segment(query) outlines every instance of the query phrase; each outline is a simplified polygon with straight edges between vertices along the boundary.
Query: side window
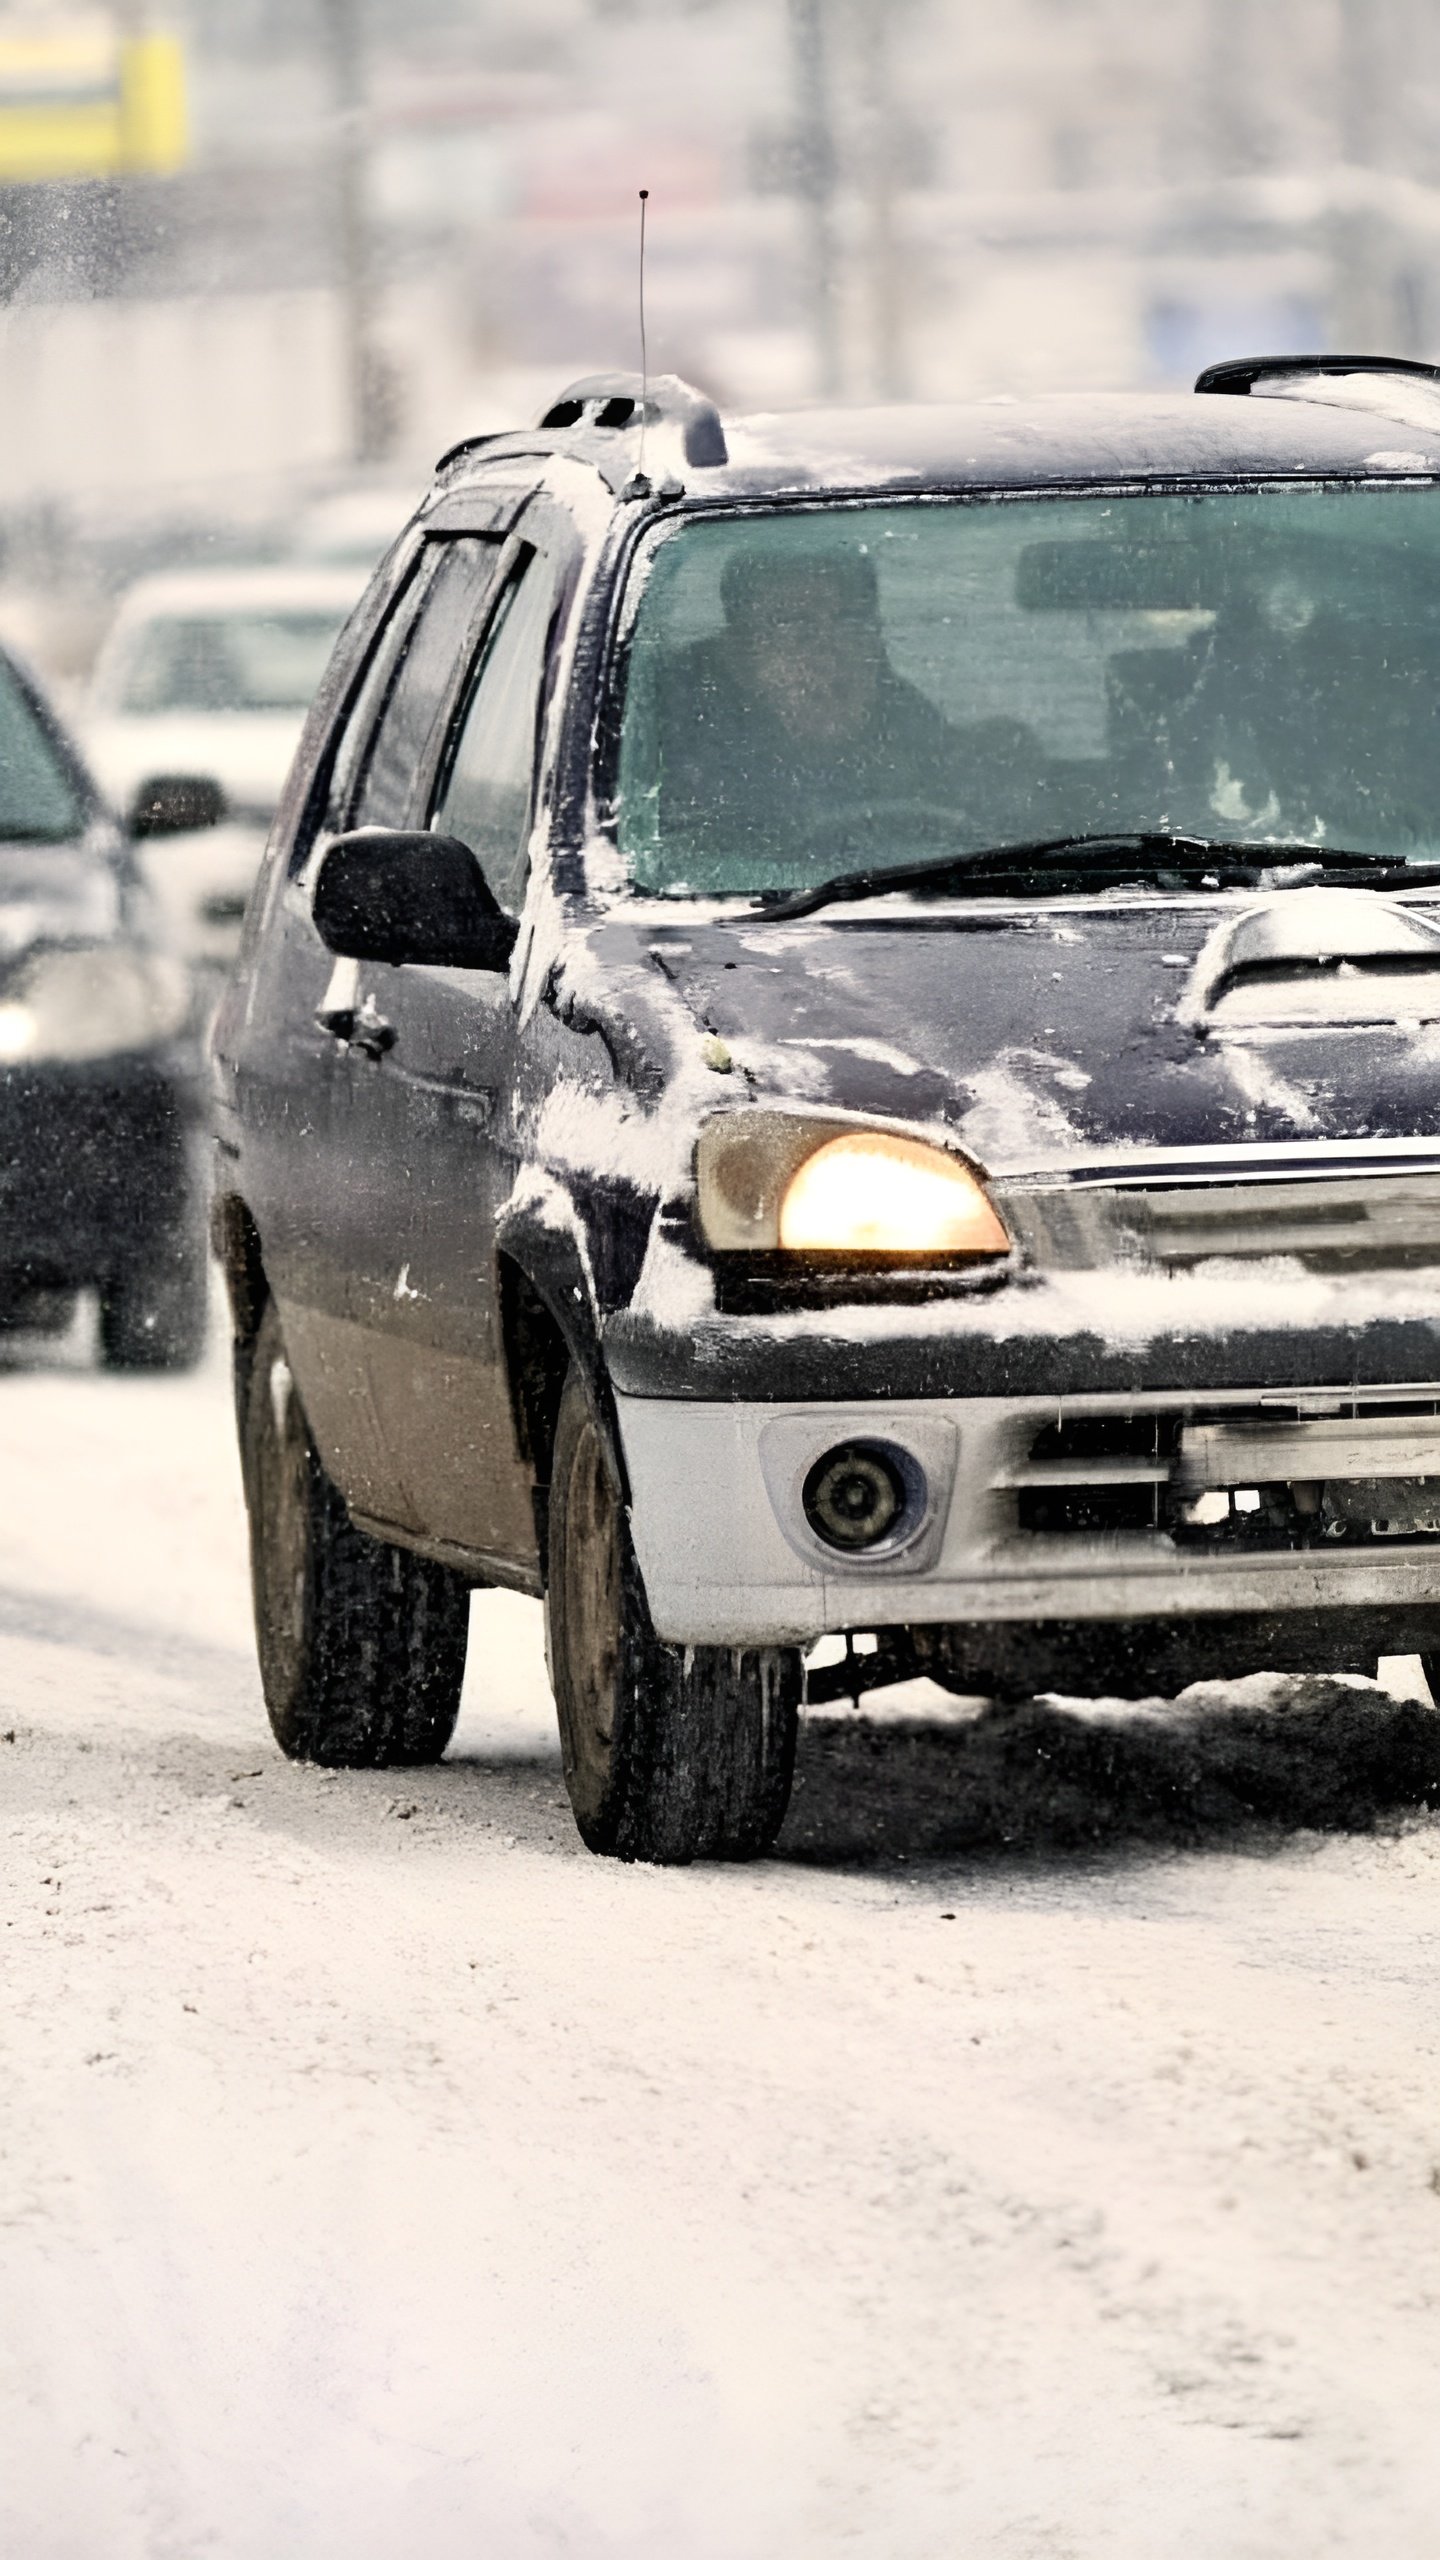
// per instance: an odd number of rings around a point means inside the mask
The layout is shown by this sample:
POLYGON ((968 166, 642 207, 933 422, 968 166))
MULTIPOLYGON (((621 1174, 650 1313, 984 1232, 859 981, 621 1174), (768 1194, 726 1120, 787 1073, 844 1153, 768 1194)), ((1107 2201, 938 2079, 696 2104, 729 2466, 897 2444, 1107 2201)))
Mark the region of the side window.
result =
POLYGON ((357 754, 340 824, 402 827, 421 823, 429 751, 501 553, 497 540, 466 536, 436 546, 440 556, 421 603, 370 706, 371 720, 357 732, 357 754))
POLYGON ((452 728, 429 821, 435 830, 458 837, 473 850, 501 907, 518 914, 523 898, 544 671, 557 590, 556 570, 540 555, 529 549, 519 555, 496 606, 452 728))
POLYGON ((348 812, 354 800, 361 759, 379 711, 392 690, 418 615, 442 558, 438 548, 431 545, 420 556, 410 576, 386 616, 372 649, 361 681, 330 750, 322 804, 312 808, 308 824, 295 848, 294 862, 303 862, 317 833, 334 834, 348 823, 348 812))

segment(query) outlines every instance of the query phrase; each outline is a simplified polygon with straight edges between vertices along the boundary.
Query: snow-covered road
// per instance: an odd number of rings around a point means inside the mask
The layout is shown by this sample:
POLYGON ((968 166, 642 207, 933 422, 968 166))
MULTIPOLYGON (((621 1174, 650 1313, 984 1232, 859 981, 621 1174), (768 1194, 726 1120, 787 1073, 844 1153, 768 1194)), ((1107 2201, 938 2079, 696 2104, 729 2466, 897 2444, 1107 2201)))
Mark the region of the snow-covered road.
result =
POLYGON ((932 1710, 812 1721, 781 1854, 754 1869, 657 1873, 592 1862, 569 1826, 531 1603, 477 1599, 467 1709, 451 1760, 433 1774, 339 1777, 284 1765, 267 1738, 249 1644, 238 1494, 220 1356, 189 1382, 101 1381, 66 1352, 39 1371, 0 1372, 0 2025, 0 2551, 28 2560, 1103 2560, 1433 2560, 1440 2543, 1440 1831, 1440 1719, 1421 1697, 1311 1681, 1190 1694, 1183 1713, 932 1710))

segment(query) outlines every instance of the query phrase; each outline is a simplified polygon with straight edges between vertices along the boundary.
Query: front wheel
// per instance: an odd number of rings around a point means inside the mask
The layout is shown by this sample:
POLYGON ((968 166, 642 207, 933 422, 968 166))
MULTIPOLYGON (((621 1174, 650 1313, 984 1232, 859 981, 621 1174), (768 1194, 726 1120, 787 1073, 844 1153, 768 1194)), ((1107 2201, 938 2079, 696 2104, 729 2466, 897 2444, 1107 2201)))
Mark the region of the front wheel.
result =
POLYGON ((264 1313, 251 1363, 242 1424, 242 1461, 250 1530, 253 1601, 262 1684, 272 1729, 286 1756, 336 1767, 418 1766, 441 1758, 457 1720, 466 1653, 470 1591, 462 1578, 441 1566, 363 1535, 352 1525, 343 1498, 324 1472, 296 1393, 273 1300, 264 1313))
POLYGON ((580 1372, 571 1369, 558 1415, 549 1505, 547 1636, 567 1787, 580 1833, 593 1852, 662 1864, 755 1856, 771 1846, 784 1817, 790 1793, 802 1676, 799 1653, 780 1649, 747 1653, 667 1644, 653 1630, 623 1505, 613 1453, 580 1372))

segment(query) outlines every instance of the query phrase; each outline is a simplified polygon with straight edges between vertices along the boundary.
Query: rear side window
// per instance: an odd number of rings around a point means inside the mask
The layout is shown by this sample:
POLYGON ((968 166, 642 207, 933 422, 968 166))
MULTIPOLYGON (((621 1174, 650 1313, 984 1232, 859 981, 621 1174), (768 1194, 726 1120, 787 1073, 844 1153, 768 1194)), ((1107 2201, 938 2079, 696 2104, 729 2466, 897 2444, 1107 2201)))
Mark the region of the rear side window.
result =
POLYGON ((453 730, 430 821, 436 830, 458 837, 473 850, 500 905, 514 915, 523 902, 543 681, 556 596, 556 573, 543 557, 529 550, 518 557, 487 631, 453 730))
POLYGON ((445 544, 419 612, 410 624, 392 668, 373 728, 360 743, 359 762, 350 805, 341 824, 403 827, 420 822, 431 744, 451 697, 499 558, 498 541, 464 536, 445 544))
POLYGON ((359 775, 379 712, 391 693, 419 611, 442 556, 437 545, 420 554, 373 641, 361 681, 329 749, 323 799, 296 848, 297 862, 308 853, 316 828, 329 835, 343 828, 356 796, 359 775))
POLYGON ((0 840, 62 842, 82 832, 86 814, 79 788, 63 756, 12 669, 0 659, 0 840))

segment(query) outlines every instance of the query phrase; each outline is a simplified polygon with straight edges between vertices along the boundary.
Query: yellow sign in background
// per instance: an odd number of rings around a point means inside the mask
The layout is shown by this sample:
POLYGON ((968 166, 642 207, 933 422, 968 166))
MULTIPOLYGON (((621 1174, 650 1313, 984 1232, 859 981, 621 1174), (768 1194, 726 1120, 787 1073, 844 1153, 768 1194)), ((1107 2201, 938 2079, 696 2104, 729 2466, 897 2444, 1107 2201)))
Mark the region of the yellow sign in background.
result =
POLYGON ((0 34, 0 185, 104 177, 133 173, 168 174, 185 164, 188 141, 183 47, 177 37, 155 31, 122 38, 103 25, 90 22, 50 33, 0 34))

